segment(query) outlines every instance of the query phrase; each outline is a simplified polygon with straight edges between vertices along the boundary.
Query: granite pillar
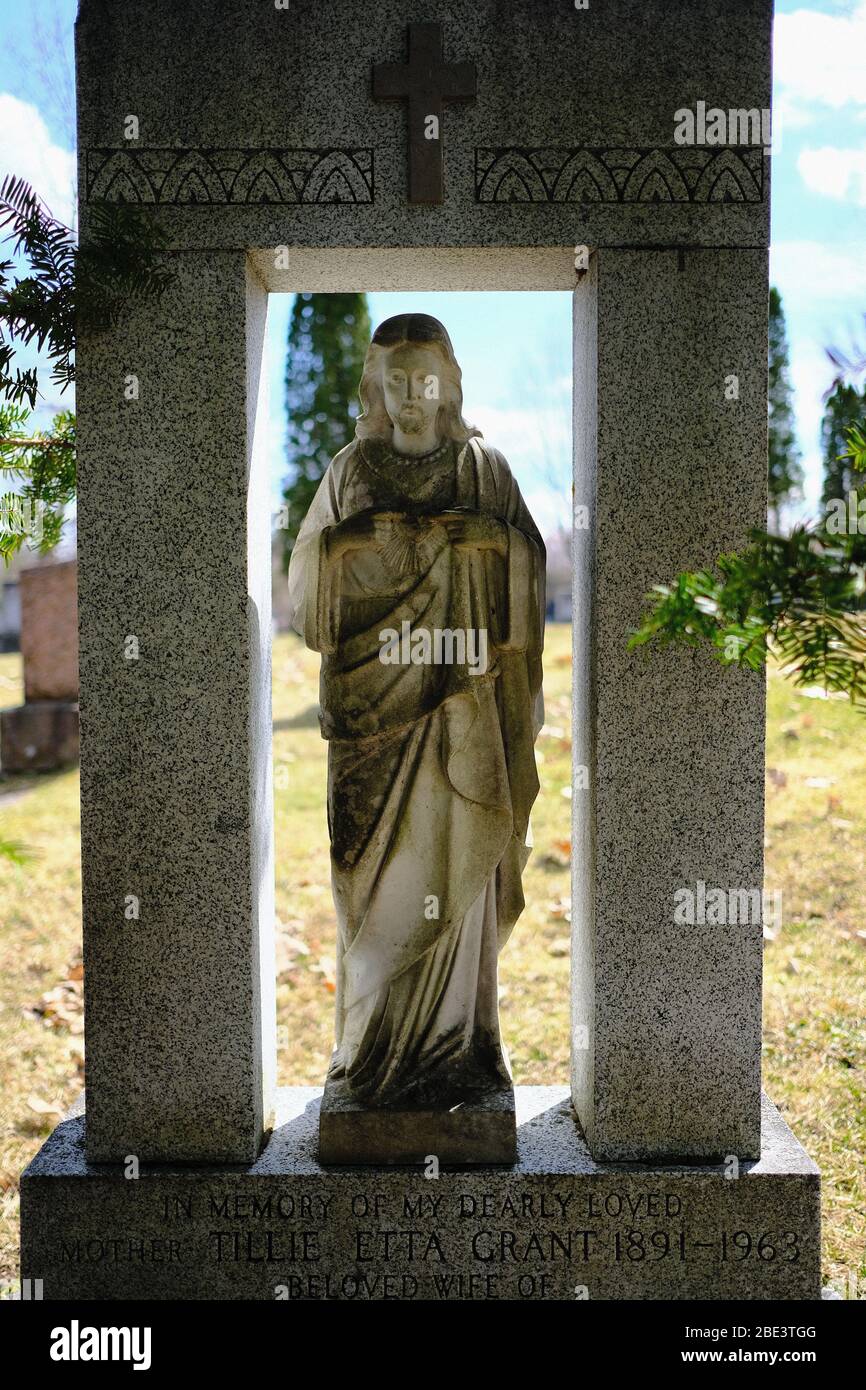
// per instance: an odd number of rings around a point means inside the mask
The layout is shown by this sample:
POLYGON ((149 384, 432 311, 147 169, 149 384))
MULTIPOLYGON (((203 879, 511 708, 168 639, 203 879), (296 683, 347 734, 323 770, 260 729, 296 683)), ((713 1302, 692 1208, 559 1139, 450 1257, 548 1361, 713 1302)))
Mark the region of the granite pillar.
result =
POLYGON ((174 283, 163 300, 133 307, 118 330, 85 337, 79 348, 78 403, 80 436, 79 555, 82 758, 82 844, 89 1158, 93 1160, 253 1161, 269 1126, 274 1063, 270 745, 270 512, 267 480, 253 462, 253 440, 267 295, 241 251, 172 254, 174 283))
POLYGON ((704 651, 627 649, 628 635, 642 620, 645 593, 683 569, 712 566, 718 554, 746 543, 749 527, 762 525, 766 508, 767 253, 762 250, 638 250, 602 248, 575 292, 575 590, 574 728, 575 732, 572 1083, 575 1104, 594 1157, 611 1161, 711 1160, 727 1154, 756 1158, 760 1153, 761 922, 678 925, 674 917, 678 888, 762 889, 764 682, 762 674, 720 665, 704 651))

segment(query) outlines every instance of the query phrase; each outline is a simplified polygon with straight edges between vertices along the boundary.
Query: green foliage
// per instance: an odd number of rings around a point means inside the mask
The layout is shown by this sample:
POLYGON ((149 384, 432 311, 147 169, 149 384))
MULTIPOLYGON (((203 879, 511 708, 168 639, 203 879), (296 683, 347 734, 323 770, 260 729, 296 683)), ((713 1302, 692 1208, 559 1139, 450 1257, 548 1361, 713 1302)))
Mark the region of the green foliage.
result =
POLYGON ((866 420, 866 387, 861 391, 854 385, 839 381, 826 401, 822 425, 822 443, 824 459, 824 472, 821 503, 825 506, 834 499, 844 499, 854 484, 851 456, 844 446, 851 436, 852 427, 856 428, 859 422, 866 420))
MULTIPOLYGON (((863 596, 866 567, 866 534, 832 534, 824 522, 815 527, 798 526, 789 537, 778 537, 759 530, 752 531, 749 546, 741 553, 720 555, 716 571, 682 572, 672 583, 656 586, 648 598, 651 610, 628 644, 633 648, 647 643, 709 646, 720 661, 756 669, 764 663, 768 645, 772 644, 796 685, 820 684, 827 689, 846 692, 857 703, 866 703, 866 621, 855 611, 863 596)), ((866 439, 859 429, 850 435, 849 456, 861 467, 866 465, 866 439)))
POLYGON ((74 499, 76 490, 75 415, 67 411, 55 416, 50 430, 34 437, 27 429, 31 412, 14 404, 0 406, 0 471, 19 484, 14 492, 3 489, 0 499, 0 552, 6 564, 25 542, 44 553, 54 548, 61 538, 65 506, 74 499))
POLYGON ((847 447, 840 457, 850 459, 852 468, 858 472, 866 472, 866 406, 864 406, 863 415, 864 424, 854 423, 846 431, 846 439, 847 447))
POLYGON ((22 867, 31 862, 35 856, 34 851, 20 841, 10 840, 0 837, 0 857, 22 867))
POLYGON ((49 360, 52 382, 62 392, 75 380, 75 336, 83 330, 97 332, 115 326, 129 301, 162 295, 174 277, 160 255, 166 237, 145 212, 127 205, 106 203, 89 206, 87 240, 77 247, 72 231, 50 215, 27 182, 9 175, 0 186, 0 226, 15 255, 25 258, 29 272, 13 280, 14 260, 0 261, 0 471, 23 484, 14 503, 7 493, 0 532, 0 552, 7 563, 27 538, 20 519, 30 505, 40 504, 41 522, 40 550, 50 550, 61 538, 64 506, 75 497, 75 417, 68 411, 55 416, 51 430, 32 438, 27 429, 29 410, 35 409, 39 392, 38 368, 21 369, 14 361, 17 348, 33 345, 49 360))
POLYGON ((364 293, 329 294, 307 293, 295 296, 289 328, 286 380, 287 430, 287 450, 290 472, 282 494, 287 505, 284 560, 286 565, 299 528, 329 462, 353 438, 353 421, 359 412, 358 387, 372 328, 364 293))
POLYGON ((777 517, 782 503, 802 484, 803 476, 796 436, 792 400, 793 395, 789 373, 789 356, 784 314, 780 294, 775 288, 770 288, 769 300, 768 405, 768 497, 770 509, 777 517))
POLYGON ((16 369, 13 362, 16 342, 25 345, 34 341, 52 363, 52 379, 64 390, 74 376, 71 362, 74 349, 74 299, 73 295, 75 246, 71 231, 46 213, 29 184, 10 175, 0 187, 0 227, 8 229, 4 240, 12 240, 15 254, 26 256, 32 272, 11 284, 7 283, 15 265, 11 259, 0 263, 0 392, 13 403, 27 400, 32 410, 35 406, 38 388, 36 368, 16 369))
POLYGON ((63 392, 73 380, 76 331, 105 329, 116 325, 124 305, 133 299, 161 294, 172 279, 170 271, 157 257, 165 236, 140 209, 123 204, 101 203, 89 208, 89 231, 86 243, 77 248, 72 231, 49 214, 28 182, 9 175, 0 187, 0 228, 7 228, 5 239, 13 243, 13 253, 27 258, 30 273, 9 284, 14 261, 0 261, 0 391, 7 400, 36 405, 38 382, 36 369, 13 368, 15 346, 35 343, 52 365, 52 381, 63 392))

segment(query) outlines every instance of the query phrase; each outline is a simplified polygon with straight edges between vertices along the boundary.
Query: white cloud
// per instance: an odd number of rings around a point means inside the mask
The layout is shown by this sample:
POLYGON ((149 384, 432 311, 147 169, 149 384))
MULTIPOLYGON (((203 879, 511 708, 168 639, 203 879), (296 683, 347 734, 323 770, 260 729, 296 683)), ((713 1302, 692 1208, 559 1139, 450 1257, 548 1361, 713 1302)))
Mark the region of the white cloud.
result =
POLYGON ((866 206, 866 149, 843 149, 830 146, 814 149, 805 149, 799 155, 797 165, 799 173, 810 190, 821 195, 842 199, 850 199, 860 206, 866 206))
POLYGON ((832 246, 815 240, 782 240, 771 246, 771 281, 778 287, 783 298, 796 302, 799 308, 823 305, 829 309, 839 305, 849 309, 852 301, 858 302, 866 298, 866 261, 861 243, 838 243, 832 246))
POLYGON ((805 8, 776 16, 774 31, 774 79, 777 99, 786 113, 790 124, 803 119, 802 107, 817 104, 837 109, 847 105, 866 105, 866 0, 861 0, 850 14, 832 15, 805 8))
POLYGON ((823 398, 832 378, 832 368, 824 350, 817 342, 805 337, 793 339, 790 350, 790 377, 794 392, 794 404, 798 438, 801 444, 804 475, 803 500, 799 511, 803 517, 816 515, 823 476, 823 461, 820 445, 820 428, 824 410, 823 398))
POLYGON ((6 93, 0 93, 0 174, 5 177, 9 172, 30 182, 52 214, 67 225, 71 225, 74 214, 74 197, 76 170, 74 154, 55 144, 37 107, 6 93))
POLYGON ((519 480, 532 476, 559 484, 560 480, 566 480, 570 486, 572 441, 570 405, 565 402, 562 407, 503 408, 481 404, 465 412, 469 421, 482 431, 485 440, 504 454, 519 480))
POLYGON ((523 490, 524 499, 532 517, 549 550, 558 542, 561 549, 560 538, 564 529, 568 535, 571 525, 571 517, 567 499, 563 502, 552 490, 535 489, 530 491, 523 490))
MULTIPOLYGON (((536 523, 544 537, 551 534, 564 522, 570 525, 572 464, 572 440, 570 399, 563 399, 557 404, 539 405, 535 408, 507 408, 481 405, 466 412, 468 420, 482 430, 485 441, 505 455, 536 523)), ((568 380, 568 397, 572 386, 568 380)))

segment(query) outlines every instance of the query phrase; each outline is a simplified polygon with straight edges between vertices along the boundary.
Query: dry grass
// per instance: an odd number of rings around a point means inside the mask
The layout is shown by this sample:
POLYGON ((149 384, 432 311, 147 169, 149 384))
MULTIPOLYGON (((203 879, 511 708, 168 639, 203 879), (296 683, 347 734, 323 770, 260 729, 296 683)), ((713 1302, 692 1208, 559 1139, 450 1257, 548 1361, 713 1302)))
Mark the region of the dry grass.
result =
POLYGON ((773 670, 769 680, 766 883, 783 891, 783 928, 765 949, 763 1084, 823 1173, 824 1279, 841 1290, 859 1285, 860 1297, 866 1297, 866 1034, 866 897, 866 716, 845 701, 806 698, 773 670))
MULTIPOLYGON (((865 1290, 866 1182, 864 1178, 864 966, 866 962, 866 906, 862 894, 866 837, 866 722, 845 703, 804 698, 773 673, 770 682, 767 885, 785 890, 785 925, 766 950, 764 1084, 824 1173, 824 1281, 843 1285, 853 1270, 865 1290), (831 779, 828 786, 808 785, 814 779, 831 779)), ((0 1014, 0 1194, 0 1285, 17 1274, 17 1177, 81 1086, 80 982, 77 978, 80 943, 78 774, 12 778, 0 782, 0 836, 29 844, 39 855, 20 868, 0 861, 0 969, 4 983, 0 1014)), ((274 648, 274 747, 277 861, 279 1081, 320 1084, 331 1052, 335 944, 324 803, 326 752, 316 721, 317 657, 286 636, 274 648)), ((538 745, 542 793, 532 819, 536 847, 525 878, 528 907, 502 957, 502 1024, 518 1083, 565 1082, 568 1072, 568 867, 570 734, 568 629, 559 626, 548 631, 546 666, 547 725, 538 745)), ((0 706, 20 701, 20 660, 0 655, 0 706)))

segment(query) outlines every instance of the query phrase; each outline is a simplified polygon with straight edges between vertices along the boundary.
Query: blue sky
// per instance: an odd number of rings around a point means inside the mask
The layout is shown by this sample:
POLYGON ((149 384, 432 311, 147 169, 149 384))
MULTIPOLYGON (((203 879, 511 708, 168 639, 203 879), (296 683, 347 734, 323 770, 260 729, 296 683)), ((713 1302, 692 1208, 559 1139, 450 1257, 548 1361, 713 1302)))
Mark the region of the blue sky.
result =
MULTIPOLYGON (((411 310, 430 313, 446 324, 463 374, 464 414, 508 459, 540 527, 545 533, 570 516, 571 457, 571 380, 572 336, 571 294, 567 292, 372 293, 367 296, 371 320, 375 325, 391 315, 411 310)), ((273 460, 272 478, 282 474, 283 415, 280 408, 286 363, 285 346, 292 296, 279 296, 269 299, 266 362, 269 396, 265 442, 273 460)))
MULTIPOLYGON (((808 475, 802 510, 813 514, 820 487, 819 431, 822 393, 831 379, 824 350, 829 342, 847 346, 866 332, 866 0, 779 0, 776 7, 774 77, 777 147, 774 151, 771 274, 782 295, 788 326, 799 438, 808 475)), ((370 295, 371 314, 375 321, 411 305, 435 313, 446 322, 463 365, 466 413, 508 456, 543 525, 552 525, 563 504, 556 494, 556 479, 563 486, 570 469, 569 415, 571 334, 568 294, 370 295), (546 441, 541 459, 537 439, 546 441)), ((32 180, 58 217, 71 217, 74 173, 68 87, 75 0, 0 0, 0 174, 11 170, 32 180), (62 52, 49 66, 49 80, 34 53, 33 36, 37 25, 48 42, 56 31, 62 52)), ((289 308, 288 297, 274 297, 269 315, 267 370, 270 404, 262 445, 269 451, 276 492, 282 468, 282 406, 283 348, 289 308)), ((46 391, 45 413, 59 403, 46 391)))

